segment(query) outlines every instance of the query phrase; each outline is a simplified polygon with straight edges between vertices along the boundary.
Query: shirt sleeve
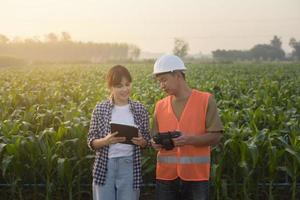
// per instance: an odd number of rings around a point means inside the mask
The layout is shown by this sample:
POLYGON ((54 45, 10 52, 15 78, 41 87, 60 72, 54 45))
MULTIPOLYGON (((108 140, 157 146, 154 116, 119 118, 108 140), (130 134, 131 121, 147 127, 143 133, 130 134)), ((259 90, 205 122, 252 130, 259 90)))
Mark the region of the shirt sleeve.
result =
POLYGON ((206 116, 206 132, 222 132, 224 129, 223 125, 219 116, 219 115, 216 102, 214 97, 212 94, 209 98, 208 102, 208 106, 206 116))
POLYGON ((96 105, 96 107, 93 111, 90 123, 90 125, 87 140, 88 147, 92 150, 95 151, 91 144, 94 139, 96 139, 100 138, 99 129, 100 131, 100 125, 99 121, 100 115, 96 105))
POLYGON ((150 127, 149 120, 149 113, 145 107, 143 110, 143 117, 142 130, 142 134, 144 138, 147 142, 147 146, 151 146, 151 138, 149 132, 150 128, 149 125, 150 127))

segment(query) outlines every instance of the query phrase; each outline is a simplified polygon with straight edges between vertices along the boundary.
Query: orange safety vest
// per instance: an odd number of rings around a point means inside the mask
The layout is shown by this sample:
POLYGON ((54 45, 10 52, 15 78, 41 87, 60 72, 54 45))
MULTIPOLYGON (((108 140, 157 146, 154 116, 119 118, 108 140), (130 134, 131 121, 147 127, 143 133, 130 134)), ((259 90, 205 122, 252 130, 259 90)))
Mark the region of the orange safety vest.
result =
MULTIPOLYGON (((183 180, 192 181, 196 181, 209 180, 210 170, 210 146, 201 147, 197 147, 190 145, 186 145, 181 147, 176 147, 172 150, 167 151, 163 149, 158 152, 157 157, 156 178, 164 180, 173 180, 179 177, 183 180)), ((155 109, 157 123, 159 132, 175 131, 176 129, 186 135, 198 135, 205 134, 206 114, 210 93, 202 92, 196 90, 192 90, 192 93, 188 100, 182 113, 179 122, 177 119, 173 111, 171 102, 173 96, 169 96, 157 102, 155 109)))

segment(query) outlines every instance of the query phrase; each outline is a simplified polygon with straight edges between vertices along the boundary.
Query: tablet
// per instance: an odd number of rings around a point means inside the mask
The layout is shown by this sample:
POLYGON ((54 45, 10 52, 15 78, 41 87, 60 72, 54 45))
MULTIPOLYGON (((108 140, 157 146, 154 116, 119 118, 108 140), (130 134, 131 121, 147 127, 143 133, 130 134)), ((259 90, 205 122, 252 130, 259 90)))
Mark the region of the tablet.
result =
POLYGON ((126 141, 125 141, 121 143, 128 144, 133 144, 131 140, 134 137, 138 137, 138 129, 136 127, 128 125, 115 123, 110 123, 111 127, 111 131, 112 133, 118 131, 118 135, 117 133, 116 137, 126 137, 126 141))

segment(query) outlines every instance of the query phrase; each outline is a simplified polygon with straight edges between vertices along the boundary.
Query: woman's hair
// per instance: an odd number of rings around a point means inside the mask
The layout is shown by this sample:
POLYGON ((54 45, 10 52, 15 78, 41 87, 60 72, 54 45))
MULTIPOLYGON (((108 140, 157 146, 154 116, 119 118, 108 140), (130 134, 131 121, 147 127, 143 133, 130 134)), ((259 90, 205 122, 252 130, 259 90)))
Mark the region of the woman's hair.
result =
POLYGON ((132 82, 132 78, 128 70, 124 66, 120 65, 115 65, 109 70, 106 76, 106 81, 109 88, 116 86, 121 83, 121 81, 123 77, 126 79, 131 83, 132 82))

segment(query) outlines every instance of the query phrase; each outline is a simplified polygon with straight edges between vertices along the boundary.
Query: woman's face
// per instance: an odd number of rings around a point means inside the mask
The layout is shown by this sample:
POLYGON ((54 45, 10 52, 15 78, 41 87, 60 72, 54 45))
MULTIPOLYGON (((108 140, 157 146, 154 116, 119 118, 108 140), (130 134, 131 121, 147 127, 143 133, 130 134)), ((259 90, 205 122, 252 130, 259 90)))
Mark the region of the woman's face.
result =
POLYGON ((128 100, 131 92, 131 82, 130 82, 124 77, 123 77, 118 85, 114 86, 113 85, 110 89, 114 99, 115 104, 119 105, 123 105, 128 104, 128 100))

